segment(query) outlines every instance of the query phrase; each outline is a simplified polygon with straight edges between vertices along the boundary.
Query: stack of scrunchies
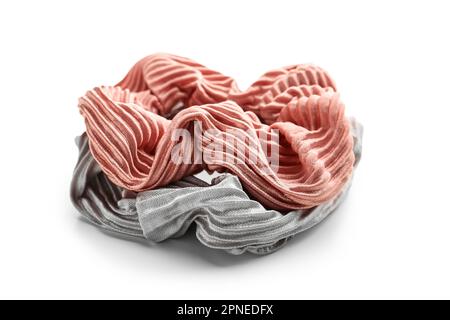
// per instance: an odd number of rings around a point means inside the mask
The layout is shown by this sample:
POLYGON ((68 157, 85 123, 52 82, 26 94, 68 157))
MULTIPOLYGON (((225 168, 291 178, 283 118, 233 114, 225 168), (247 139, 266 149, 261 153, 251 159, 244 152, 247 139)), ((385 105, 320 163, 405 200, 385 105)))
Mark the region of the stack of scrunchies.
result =
POLYGON ((316 225, 329 215, 343 200, 351 184, 353 172, 361 156, 362 127, 354 119, 344 116, 344 107, 332 79, 323 69, 310 65, 295 65, 267 72, 246 91, 240 91, 233 79, 186 58, 168 54, 154 54, 139 61, 120 83, 112 87, 98 87, 88 91, 79 101, 79 109, 85 120, 86 133, 77 138, 79 157, 72 180, 71 195, 74 205, 88 220, 104 229, 126 235, 158 242, 181 236, 195 223, 197 237, 202 244, 236 254, 247 252, 258 254, 268 254, 280 248, 293 236, 316 225), (208 182, 197 177, 204 171, 215 174, 213 180, 208 182))

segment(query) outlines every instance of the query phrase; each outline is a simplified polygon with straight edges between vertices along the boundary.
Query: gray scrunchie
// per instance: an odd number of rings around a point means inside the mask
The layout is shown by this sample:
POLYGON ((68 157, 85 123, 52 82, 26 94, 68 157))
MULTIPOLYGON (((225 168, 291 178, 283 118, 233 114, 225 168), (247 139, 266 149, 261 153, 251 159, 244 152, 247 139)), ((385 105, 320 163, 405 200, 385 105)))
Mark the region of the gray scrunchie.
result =
MULTIPOLYGON (((200 242, 206 246, 223 250, 236 255, 246 252, 262 255, 271 253, 282 247, 293 236, 314 226, 323 220, 338 207, 345 197, 351 185, 351 178, 337 198, 309 210, 297 210, 282 214, 274 210, 267 210, 259 202, 250 199, 243 189, 238 178, 231 174, 223 174, 213 179, 210 184, 194 176, 187 177, 166 187, 138 193, 125 190, 111 183, 102 171, 90 153, 87 136, 84 134, 76 139, 79 150, 79 158, 75 168, 71 185, 71 194, 72 202, 79 212, 95 225, 107 230, 156 242, 183 236, 194 221, 196 225, 196 235, 200 242)), ((360 159, 362 143, 362 126, 351 118, 354 141, 355 168, 360 159)))

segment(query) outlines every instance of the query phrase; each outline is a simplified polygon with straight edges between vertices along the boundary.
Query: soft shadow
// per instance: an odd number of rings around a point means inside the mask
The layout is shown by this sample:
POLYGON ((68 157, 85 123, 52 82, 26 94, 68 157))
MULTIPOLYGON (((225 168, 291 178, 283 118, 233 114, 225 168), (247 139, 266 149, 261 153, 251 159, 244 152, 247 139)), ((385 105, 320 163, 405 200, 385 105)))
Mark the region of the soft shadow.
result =
POLYGON ((291 239, 290 239, 282 250, 286 249, 286 251, 293 250, 291 249, 297 250, 302 244, 302 242, 306 242, 307 239, 311 237, 317 232, 322 232, 320 231, 326 229, 327 232, 323 232, 323 241, 328 241, 331 236, 329 232, 337 229, 339 222, 339 217, 343 215, 347 212, 350 198, 349 194, 347 194, 340 205, 324 219, 319 223, 311 228, 300 233, 296 235, 291 239))
MULTIPOLYGON (((233 255, 228 253, 223 250, 209 248, 200 243, 195 234, 195 223, 190 227, 186 234, 176 239, 170 239, 160 243, 155 243, 142 238, 142 239, 117 233, 100 228, 94 225, 82 216, 78 216, 78 223, 80 227, 86 231, 86 226, 101 232, 106 236, 132 243, 148 250, 149 256, 154 249, 160 255, 162 251, 166 257, 168 256, 170 260, 175 259, 181 263, 190 262, 197 264, 199 263, 219 267, 229 267, 243 265, 274 258, 279 252, 295 250, 299 250, 307 238, 313 236, 315 232, 320 229, 333 220, 335 216, 340 216, 347 208, 347 201, 344 201, 338 208, 319 224, 295 236, 278 250, 268 255, 262 256, 246 253, 239 255, 233 255)), ((154 264, 154 259, 151 263, 154 264)))
POLYGON ((138 245, 150 251, 155 250, 159 252, 163 251, 180 260, 194 260, 196 263, 201 262, 220 267, 225 267, 245 264, 263 258, 255 255, 246 253, 237 256, 229 254, 223 250, 213 249, 205 246, 200 243, 195 234, 196 225, 194 223, 185 234, 179 238, 169 239, 161 243, 157 243, 147 240, 126 235, 103 229, 93 224, 87 219, 79 215, 78 220, 79 227, 87 228, 86 226, 102 233, 106 236, 125 241, 138 245))

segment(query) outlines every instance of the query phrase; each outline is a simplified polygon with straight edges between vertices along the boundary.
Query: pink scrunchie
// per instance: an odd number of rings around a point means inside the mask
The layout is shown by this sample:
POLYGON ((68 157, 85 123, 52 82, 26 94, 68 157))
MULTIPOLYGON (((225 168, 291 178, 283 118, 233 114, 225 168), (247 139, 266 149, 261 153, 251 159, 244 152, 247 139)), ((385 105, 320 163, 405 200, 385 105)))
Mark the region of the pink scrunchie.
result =
MULTIPOLYGON (((138 62, 121 82, 114 87, 100 87, 90 90, 79 101, 80 112, 84 116, 92 154, 110 180, 114 183, 129 190, 140 191, 156 188, 204 170, 228 171, 237 175, 248 192, 268 208, 283 210, 310 208, 330 200, 338 195, 351 175, 354 162, 353 145, 349 122, 344 115, 344 107, 335 88, 334 83, 324 70, 310 65, 297 65, 279 69, 266 73, 246 91, 240 92, 234 80, 188 59, 168 54, 156 54, 147 57, 138 62), (234 137, 245 146, 244 152, 256 156, 258 165, 253 163, 215 159, 207 163, 178 164, 171 161, 171 154, 178 142, 172 139, 175 129, 193 130, 193 122, 201 123, 203 132, 214 128, 219 134, 214 139, 225 139, 231 128, 245 134, 234 137), (276 171, 270 167, 265 152, 271 145, 279 151, 279 165, 276 171), (277 129, 279 133, 279 140, 274 147, 273 140, 277 129), (247 141, 253 141, 252 147, 248 147, 247 141)), ((183 141, 183 151, 194 158, 195 141, 183 141)), ((232 158, 243 151, 236 147, 226 154, 232 158)), ((208 148, 203 142, 200 147, 204 152, 208 148)))

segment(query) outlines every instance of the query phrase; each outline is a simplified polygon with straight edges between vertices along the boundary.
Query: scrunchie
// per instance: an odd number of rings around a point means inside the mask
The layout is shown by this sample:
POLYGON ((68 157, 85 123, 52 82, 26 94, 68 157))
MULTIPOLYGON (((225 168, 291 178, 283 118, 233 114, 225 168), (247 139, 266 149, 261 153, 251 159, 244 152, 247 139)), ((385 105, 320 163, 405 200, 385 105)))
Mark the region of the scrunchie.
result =
MULTIPOLYGON (((91 153, 103 171, 113 183, 126 189, 138 192, 162 187, 203 170, 231 172, 237 176, 248 193, 266 207, 279 210, 306 209, 318 206, 336 197, 350 178, 355 161, 349 120, 344 116, 344 106, 329 75, 318 67, 307 65, 290 66, 266 73, 245 92, 240 92, 234 80, 188 59, 168 54, 156 54, 145 58, 137 63, 123 80, 114 87, 100 87, 90 90, 79 100, 79 109, 85 120, 91 153), (232 157, 232 161, 214 158, 200 163, 173 163, 171 156, 178 142, 173 139, 175 131, 182 129, 193 132, 193 122, 199 123, 207 139, 226 144, 226 138, 232 137, 237 143, 227 155, 232 157), (271 167, 266 152, 267 148, 279 150, 279 162, 276 171, 271 167), (257 163, 237 159, 240 152, 251 155, 257 163), (207 131, 213 129, 217 134, 209 137, 207 131), (239 145, 245 145, 245 151, 239 150, 239 145)), ((186 158, 193 160, 196 152, 207 153, 208 147, 203 139, 199 146, 191 139, 184 139, 181 148, 186 158)))
POLYGON ((350 188, 353 171, 361 157, 362 126, 353 119, 344 117, 344 108, 332 79, 323 69, 310 65, 295 65, 267 72, 246 91, 240 91, 233 79, 186 58, 167 54, 155 54, 142 59, 130 71, 123 80, 113 87, 98 87, 88 91, 79 101, 79 109, 86 122, 86 133, 78 138, 79 156, 71 184, 71 198, 76 208, 91 222, 105 230, 157 242, 182 236, 192 224, 196 224, 196 236, 203 245, 235 254, 246 252, 266 254, 276 251, 295 235, 317 225, 339 206, 350 188), (209 183, 194 176, 204 170, 220 174, 209 183), (182 155, 180 162, 174 159, 174 154, 182 155))
MULTIPOLYGON (((196 223, 196 235, 200 242, 206 246, 227 251, 232 254, 240 254, 247 252, 262 255, 271 253, 281 248, 294 236, 318 224, 337 208, 343 200, 350 187, 350 180, 337 197, 313 209, 292 211, 285 215, 274 210, 267 210, 259 203, 250 199, 243 190, 238 178, 231 174, 224 174, 214 179, 210 184, 191 175, 164 188, 139 193, 131 192, 113 184, 103 173, 90 152, 87 136, 83 134, 76 141, 79 148, 79 159, 74 171, 71 187, 71 198, 76 208, 92 223, 108 231, 138 238, 145 238, 151 241, 158 242, 182 236, 192 224, 196 223)), ((354 142, 355 167, 361 158, 362 126, 352 119, 352 134, 354 142)))

